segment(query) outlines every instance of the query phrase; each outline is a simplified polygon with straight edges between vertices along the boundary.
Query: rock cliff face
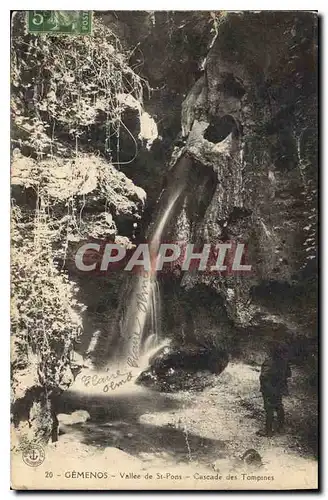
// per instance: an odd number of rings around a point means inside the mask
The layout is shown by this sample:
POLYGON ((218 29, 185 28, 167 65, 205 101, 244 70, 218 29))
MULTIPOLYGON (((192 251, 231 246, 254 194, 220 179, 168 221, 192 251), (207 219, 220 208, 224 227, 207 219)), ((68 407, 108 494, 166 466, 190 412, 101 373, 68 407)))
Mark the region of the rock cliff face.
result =
POLYGON ((17 380, 26 379, 24 395, 15 381, 13 403, 15 429, 28 428, 37 440, 48 441, 53 428, 53 408, 40 372, 40 355, 52 354, 53 380, 49 392, 55 396, 71 384, 73 349, 86 356, 92 342, 110 344, 108 333, 117 320, 116 309, 124 294, 122 274, 94 277, 77 272, 70 258, 81 240, 108 238, 129 246, 143 239, 157 211, 156 201, 171 175, 178 158, 187 157, 191 166, 188 188, 165 236, 200 243, 235 240, 246 242, 251 275, 223 277, 177 271, 170 281, 162 280, 164 334, 186 344, 201 340, 223 345, 232 353, 252 357, 272 337, 294 341, 296 354, 300 344, 316 336, 317 86, 317 15, 310 13, 280 12, 101 12, 95 14, 95 36, 74 42, 70 38, 44 37, 40 40, 25 34, 20 15, 13 20, 13 131, 12 196, 16 205, 14 245, 17 258, 13 284, 25 293, 16 300, 14 288, 13 371, 17 380), (63 315, 55 330, 50 316, 46 327, 61 340, 62 350, 47 345, 39 319, 43 312, 35 293, 49 282, 49 271, 58 294, 58 306, 63 315), (22 258, 22 252, 31 255, 31 270, 38 260, 41 277, 34 288, 29 284, 37 279, 22 258), (67 293, 74 308, 71 312, 59 297, 67 293), (27 296, 31 306, 29 312, 23 312, 27 296), (83 67, 84 75, 77 72, 75 60, 83 67), (95 72, 92 58, 103 72, 95 72), (67 110, 70 101, 74 113, 67 110), (44 351, 39 352, 40 338, 44 351))
MULTIPOLYGON (((315 336, 316 275, 316 187, 317 183, 316 94, 317 83, 316 68, 316 16, 309 13, 262 13, 230 13, 221 21, 218 34, 207 55, 202 76, 196 81, 182 104, 182 136, 185 143, 178 154, 190 156, 198 170, 202 169, 205 178, 209 172, 215 172, 215 189, 202 218, 195 223, 187 216, 187 230, 192 240, 204 243, 235 240, 246 242, 249 261, 253 267, 250 276, 215 277, 199 274, 183 274, 181 285, 186 291, 203 286, 214 289, 223 300, 223 306, 235 329, 240 327, 241 337, 246 333, 290 339, 294 336, 315 336)), ((182 234, 186 232, 186 221, 181 213, 182 234)), ((203 317, 198 331, 204 330, 203 317)))
POLYGON ((35 37, 25 32, 23 13, 16 13, 13 18, 12 69, 12 140, 14 144, 12 162, 12 389, 13 445, 18 448, 31 441, 44 443, 57 438, 56 402, 62 391, 68 388, 84 362, 76 351, 79 346, 85 355, 91 336, 108 329, 107 317, 112 315, 121 281, 87 276, 78 272, 74 263, 75 252, 82 241, 103 238, 130 247, 145 206, 146 192, 117 168, 119 127, 126 120, 132 128, 128 139, 147 151, 157 135, 156 123, 142 108, 140 78, 129 68, 124 51, 115 34, 95 20, 95 38, 79 39, 48 37, 35 37), (99 79, 96 94, 94 88, 97 74, 93 73, 95 66, 111 65, 110 76, 99 79), (75 66, 83 67, 85 74, 78 73, 75 66), (118 82, 124 75, 125 85, 118 82), (107 143, 113 134, 112 144, 107 143))

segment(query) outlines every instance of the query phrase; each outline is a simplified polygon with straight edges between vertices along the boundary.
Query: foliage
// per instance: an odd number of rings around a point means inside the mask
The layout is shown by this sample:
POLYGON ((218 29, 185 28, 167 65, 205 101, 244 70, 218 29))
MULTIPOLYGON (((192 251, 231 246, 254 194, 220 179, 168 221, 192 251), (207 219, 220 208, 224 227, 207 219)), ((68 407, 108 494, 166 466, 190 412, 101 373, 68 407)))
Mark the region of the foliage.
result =
MULTIPOLYGON (((302 158, 300 164, 300 168, 303 175, 305 202, 305 209, 304 216, 306 223, 303 229, 306 235, 306 238, 303 244, 305 252, 305 262, 303 266, 303 270, 309 263, 313 262, 316 265, 318 242, 317 228, 318 226, 318 218, 317 214, 318 210, 318 185, 316 176, 311 176, 311 172, 314 163, 310 163, 307 158, 302 158)), ((315 145, 314 145, 313 151, 317 150, 315 145)))
POLYGON ((210 21, 212 24, 212 29, 216 36, 219 34, 219 30, 220 26, 224 23, 228 16, 228 12, 226 11, 212 11, 208 14, 210 14, 210 21))
POLYGON ((12 181, 20 193, 31 192, 35 207, 25 206, 24 193, 18 200, 23 202, 21 208, 15 205, 12 210, 12 329, 13 339, 12 362, 14 379, 37 360, 38 381, 48 392, 64 386, 74 342, 81 333, 82 326, 79 314, 84 306, 76 301, 77 289, 64 270, 58 268, 58 259, 64 265, 70 239, 86 237, 85 230, 90 235, 90 224, 82 219, 86 203, 99 214, 99 207, 103 210, 96 222, 98 232, 105 227, 116 234, 116 227, 111 217, 121 213, 134 219, 143 205, 145 193, 107 161, 119 157, 121 132, 130 133, 124 124, 122 116, 129 100, 141 115, 144 81, 128 66, 129 52, 123 48, 117 36, 96 17, 92 36, 77 36, 35 35, 26 33, 24 13, 19 11, 13 15, 11 72, 12 80, 12 140, 13 144, 12 181), (100 158, 95 138, 103 141, 102 151, 107 159, 100 158))
MULTIPOLYGON (((72 143, 71 154, 77 148, 79 138, 87 143, 92 141, 92 126, 102 126, 106 128, 105 151, 110 156, 114 144, 118 148, 124 108, 120 96, 129 94, 142 103, 143 81, 127 64, 129 53, 124 51, 117 37, 99 19, 95 18, 93 35, 76 37, 26 34, 23 30, 24 25, 19 12, 14 19, 14 33, 12 47, 12 107, 14 124, 26 138, 23 144, 27 146, 40 157, 53 155, 57 135, 72 143)), ((58 149, 59 154, 68 153, 63 144, 58 149)), ((15 141, 19 145, 23 142, 15 141)))
POLYGON ((12 208, 12 245, 11 262, 12 284, 11 292, 12 296, 11 307, 12 333, 16 350, 12 358, 13 370, 18 367, 22 368, 28 365, 29 352, 38 359, 38 367, 39 383, 49 391, 61 386, 69 360, 70 353, 74 342, 78 337, 81 331, 81 321, 77 311, 82 308, 75 298, 76 288, 74 284, 68 280, 66 273, 54 265, 52 253, 52 237, 46 212, 41 208, 35 219, 28 224, 23 218, 21 210, 17 207, 12 208))

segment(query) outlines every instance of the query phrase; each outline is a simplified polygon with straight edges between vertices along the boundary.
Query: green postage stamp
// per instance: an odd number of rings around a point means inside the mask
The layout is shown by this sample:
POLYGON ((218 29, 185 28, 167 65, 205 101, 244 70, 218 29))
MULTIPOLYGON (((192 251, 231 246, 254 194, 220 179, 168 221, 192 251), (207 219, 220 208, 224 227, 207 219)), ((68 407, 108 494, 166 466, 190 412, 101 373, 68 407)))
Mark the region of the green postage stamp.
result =
POLYGON ((92 30, 92 11, 60 11, 56 10, 50 11, 38 11, 32 10, 27 12, 27 29, 31 33, 74 34, 90 34, 92 30))

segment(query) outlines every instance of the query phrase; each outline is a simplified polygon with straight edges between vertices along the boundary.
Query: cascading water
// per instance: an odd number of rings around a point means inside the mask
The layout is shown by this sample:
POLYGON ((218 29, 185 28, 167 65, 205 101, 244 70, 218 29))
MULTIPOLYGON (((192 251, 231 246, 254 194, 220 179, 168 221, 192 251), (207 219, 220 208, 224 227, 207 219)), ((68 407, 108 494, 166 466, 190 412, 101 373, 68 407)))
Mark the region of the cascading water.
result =
POLYGON ((110 395, 112 390, 123 392, 146 390, 135 385, 134 380, 147 365, 149 356, 163 346, 168 344, 168 340, 161 337, 161 301, 160 284, 157 278, 156 266, 160 245, 170 222, 177 209, 177 204, 187 185, 191 162, 189 158, 182 157, 171 172, 167 187, 163 192, 158 203, 157 215, 149 230, 148 235, 150 259, 150 271, 130 275, 121 290, 120 299, 120 308, 117 312, 110 334, 105 338, 98 338, 92 339, 88 351, 93 351, 93 357, 96 371, 89 371, 91 367, 81 373, 74 385, 74 390, 83 393, 101 394, 105 392, 110 395))
POLYGON ((146 353, 151 350, 157 346, 161 337, 161 297, 159 283, 157 279, 154 279, 151 285, 151 292, 150 319, 150 333, 144 341, 141 347, 143 352, 146 353))
POLYGON ((151 349, 157 345, 160 339, 161 307, 160 291, 155 269, 154 269, 163 231, 172 213, 174 207, 184 187, 179 185, 176 189, 159 221, 155 228, 154 234, 149 244, 151 260, 151 267, 150 271, 133 277, 134 281, 131 296, 125 310, 125 317, 122 323, 122 330, 121 335, 123 346, 121 350, 121 361, 127 361, 130 366, 137 366, 140 355, 151 349))
POLYGON ((151 281, 150 288, 150 296, 149 313, 147 317, 144 332, 146 331, 147 333, 141 340, 140 351, 141 355, 146 353, 155 348, 158 344, 161 338, 161 299, 160 288, 158 280, 155 278, 151 281))
POLYGON ((155 266, 161 241, 165 230, 174 212, 175 207, 187 183, 187 176, 191 161, 183 157, 176 166, 171 179, 160 201, 158 215, 150 231, 149 244, 151 264, 151 271, 133 277, 134 281, 121 324, 121 333, 120 362, 136 367, 141 356, 157 346, 161 340, 161 304, 160 289, 156 274, 155 266))

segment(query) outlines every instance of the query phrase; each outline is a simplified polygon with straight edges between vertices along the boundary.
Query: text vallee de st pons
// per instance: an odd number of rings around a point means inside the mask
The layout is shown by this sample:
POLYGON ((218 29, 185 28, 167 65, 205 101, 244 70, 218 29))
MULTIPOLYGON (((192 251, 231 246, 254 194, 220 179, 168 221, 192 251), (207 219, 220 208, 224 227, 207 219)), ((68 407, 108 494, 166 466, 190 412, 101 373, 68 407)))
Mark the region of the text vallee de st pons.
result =
POLYGON ((241 479, 244 481, 274 481, 274 475, 252 475, 245 473, 243 473, 236 475, 230 473, 224 476, 219 473, 204 474, 197 472, 189 476, 184 476, 180 474, 176 474, 169 472, 164 473, 158 472, 151 473, 121 472, 117 474, 110 474, 106 471, 77 471, 74 470, 70 471, 65 471, 65 479, 88 479, 92 478, 99 479, 106 479, 119 477, 120 479, 131 480, 169 480, 173 481, 178 480, 183 480, 190 479, 188 480, 217 481, 234 481, 241 479))

